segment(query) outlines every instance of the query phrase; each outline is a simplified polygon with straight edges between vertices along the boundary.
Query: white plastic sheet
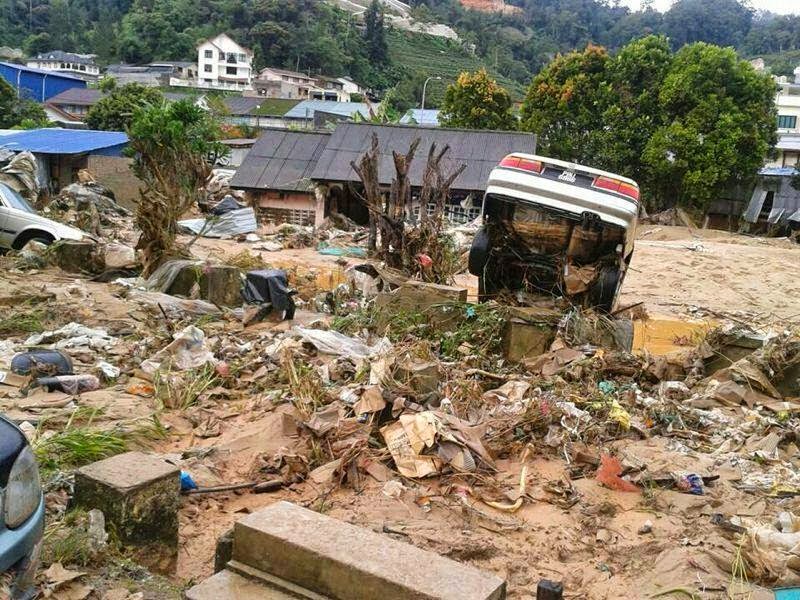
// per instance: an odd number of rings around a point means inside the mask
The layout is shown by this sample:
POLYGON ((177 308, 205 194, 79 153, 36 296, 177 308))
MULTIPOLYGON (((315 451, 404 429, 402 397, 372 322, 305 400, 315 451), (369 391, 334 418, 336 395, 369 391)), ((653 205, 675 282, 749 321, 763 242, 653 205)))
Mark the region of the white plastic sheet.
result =
POLYGON ((307 329, 299 326, 294 328, 305 342, 311 343, 322 353, 340 356, 347 356, 354 359, 366 359, 386 353, 392 348, 391 342, 387 338, 383 338, 371 347, 359 340, 335 331, 331 331, 315 329, 307 329))

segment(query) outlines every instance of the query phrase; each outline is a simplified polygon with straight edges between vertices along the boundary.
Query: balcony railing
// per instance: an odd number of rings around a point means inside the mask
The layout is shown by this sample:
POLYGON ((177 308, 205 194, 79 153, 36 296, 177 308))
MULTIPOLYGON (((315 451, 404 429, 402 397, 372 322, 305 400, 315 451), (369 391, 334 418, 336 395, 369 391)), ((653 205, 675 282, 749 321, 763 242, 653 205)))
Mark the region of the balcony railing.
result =
POLYGON ((245 82, 238 82, 216 81, 207 82, 200 79, 191 79, 191 80, 175 78, 174 77, 169 80, 170 86, 203 89, 226 90, 237 91, 252 90, 252 84, 245 82))

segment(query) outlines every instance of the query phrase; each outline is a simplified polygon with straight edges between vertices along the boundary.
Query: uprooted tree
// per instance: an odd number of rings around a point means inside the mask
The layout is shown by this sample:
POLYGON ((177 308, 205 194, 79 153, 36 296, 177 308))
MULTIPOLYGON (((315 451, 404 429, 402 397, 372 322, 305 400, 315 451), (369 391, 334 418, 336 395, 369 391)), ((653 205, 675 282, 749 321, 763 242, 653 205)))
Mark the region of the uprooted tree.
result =
POLYGON ((358 163, 352 161, 351 166, 359 176, 364 188, 364 199, 369 211, 369 252, 377 255, 388 267, 398 269, 432 283, 450 284, 455 273, 458 259, 451 240, 445 234, 445 209, 451 185, 467 166, 463 164, 446 174, 443 159, 450 149, 447 145, 438 151, 435 143, 430 146, 419 193, 420 216, 418 222, 414 215, 412 188, 409 172, 420 142, 420 138, 414 139, 405 155, 392 151, 395 174, 388 192, 381 188, 378 171, 380 157, 378 139, 373 133, 370 149, 363 155, 358 163), (380 236, 380 249, 376 248, 378 232, 380 236))
POLYGON ((216 124, 205 111, 187 101, 149 105, 136 110, 129 131, 129 152, 133 159, 132 169, 143 183, 136 212, 136 223, 141 233, 136 249, 142 250, 145 276, 153 272, 166 258, 179 253, 176 249, 177 220, 199 200, 204 196, 204 186, 216 158, 224 154, 227 149, 218 141, 220 132, 216 124))

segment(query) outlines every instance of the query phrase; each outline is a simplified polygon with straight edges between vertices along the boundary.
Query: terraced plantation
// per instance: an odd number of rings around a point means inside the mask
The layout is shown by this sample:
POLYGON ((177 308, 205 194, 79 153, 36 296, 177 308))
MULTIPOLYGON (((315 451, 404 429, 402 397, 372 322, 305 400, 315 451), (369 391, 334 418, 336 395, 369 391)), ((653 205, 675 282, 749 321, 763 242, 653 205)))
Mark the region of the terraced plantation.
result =
MULTIPOLYGON (((485 66, 489 73, 508 90, 514 100, 522 100, 525 92, 524 86, 503 76, 484 63, 481 59, 468 53, 456 43, 445 39, 423 34, 417 34, 392 30, 388 36, 390 55, 394 65, 406 69, 408 73, 419 72, 434 76, 441 76, 447 84, 453 82, 462 71, 474 71, 485 66)), ((432 100, 442 95, 444 86, 428 86, 432 100)))

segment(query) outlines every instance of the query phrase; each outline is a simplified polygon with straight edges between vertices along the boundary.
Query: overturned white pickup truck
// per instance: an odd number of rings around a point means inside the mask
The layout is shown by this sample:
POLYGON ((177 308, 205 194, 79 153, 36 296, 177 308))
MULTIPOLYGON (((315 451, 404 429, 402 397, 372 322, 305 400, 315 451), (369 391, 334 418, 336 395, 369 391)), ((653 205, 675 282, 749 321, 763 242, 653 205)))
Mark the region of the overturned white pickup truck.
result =
POLYGON ((469 255, 469 271, 479 277, 479 295, 482 300, 493 298, 505 290, 512 292, 524 291, 536 295, 547 294, 566 297, 574 304, 595 307, 606 312, 612 311, 633 252, 635 231, 639 208, 639 187, 633 180, 605 171, 540 156, 515 153, 505 157, 491 173, 483 203, 483 226, 476 235, 469 255))

